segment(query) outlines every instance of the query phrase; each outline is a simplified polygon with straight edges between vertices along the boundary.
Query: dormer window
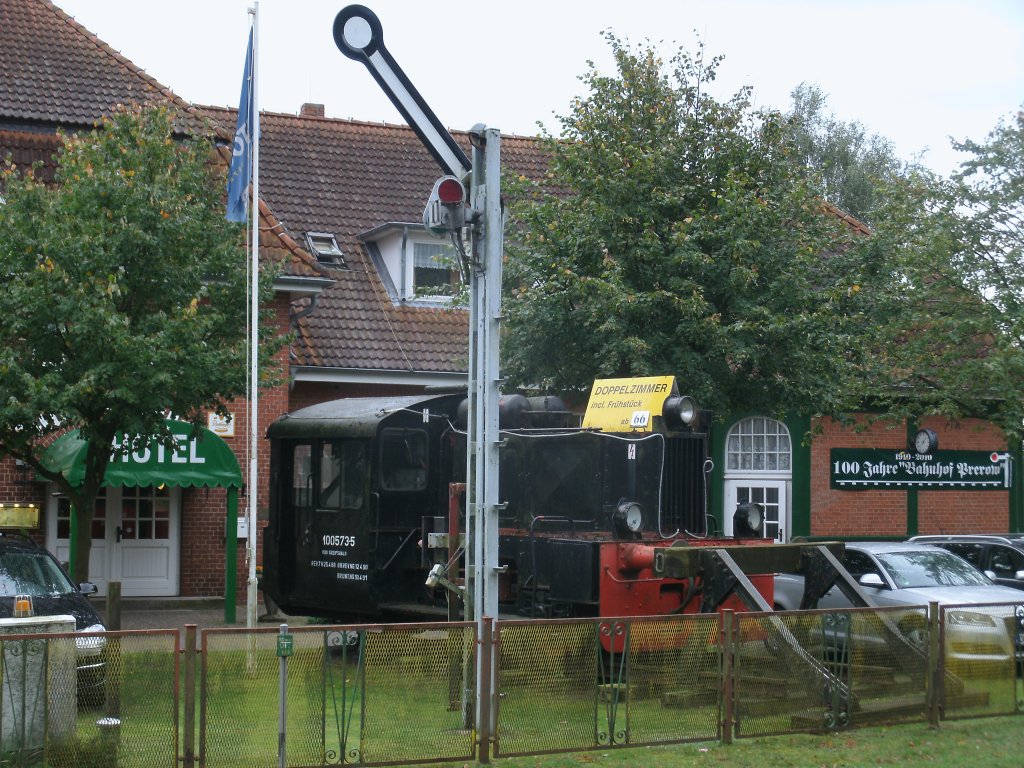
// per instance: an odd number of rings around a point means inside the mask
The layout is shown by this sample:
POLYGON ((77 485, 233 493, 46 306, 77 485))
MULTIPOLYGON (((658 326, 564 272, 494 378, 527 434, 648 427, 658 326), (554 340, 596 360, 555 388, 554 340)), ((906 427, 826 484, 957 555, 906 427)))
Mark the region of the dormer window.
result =
POLYGON ((457 258, 454 248, 448 244, 429 242, 413 242, 413 286, 415 292, 437 295, 450 296, 455 292, 454 286, 460 282, 457 258))
POLYGON ((346 266, 344 256, 333 234, 323 233, 307 232, 306 236, 307 244, 310 251, 316 257, 319 262, 330 265, 342 267, 346 266))
POLYGON ((453 298, 459 294, 462 281, 459 253, 451 243, 431 237, 420 224, 390 222, 363 233, 359 237, 366 245, 368 254, 378 273, 389 296, 395 304, 411 304, 417 306, 439 306, 451 304, 453 298))

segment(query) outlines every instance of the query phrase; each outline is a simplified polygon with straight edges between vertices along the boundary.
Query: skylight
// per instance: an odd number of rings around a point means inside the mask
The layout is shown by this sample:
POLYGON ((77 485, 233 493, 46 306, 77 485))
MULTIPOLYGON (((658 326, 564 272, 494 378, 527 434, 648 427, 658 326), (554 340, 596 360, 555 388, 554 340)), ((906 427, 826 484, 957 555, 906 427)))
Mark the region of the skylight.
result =
POLYGON ((345 258, 333 234, 325 233, 307 232, 306 238, 309 249, 316 257, 322 263, 338 266, 345 266, 345 258))

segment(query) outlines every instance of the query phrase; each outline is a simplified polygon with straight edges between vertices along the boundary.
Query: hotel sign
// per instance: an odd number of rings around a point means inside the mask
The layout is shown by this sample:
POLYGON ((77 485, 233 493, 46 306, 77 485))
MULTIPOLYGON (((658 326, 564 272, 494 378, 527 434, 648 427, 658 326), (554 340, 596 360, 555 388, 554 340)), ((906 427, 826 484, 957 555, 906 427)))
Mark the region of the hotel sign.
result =
POLYGON ((830 450, 830 488, 844 490, 887 489, 966 490, 1008 490, 1012 484, 1012 463, 1009 453, 994 451, 936 451, 931 454, 919 454, 908 450, 856 449, 835 448, 830 450))

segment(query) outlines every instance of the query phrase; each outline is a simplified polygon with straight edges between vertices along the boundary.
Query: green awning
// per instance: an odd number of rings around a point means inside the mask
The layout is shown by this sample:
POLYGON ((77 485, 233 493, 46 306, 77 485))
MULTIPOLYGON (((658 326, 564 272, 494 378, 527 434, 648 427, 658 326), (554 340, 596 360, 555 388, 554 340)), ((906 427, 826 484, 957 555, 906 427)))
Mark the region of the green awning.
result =
MULTIPOLYGON (((166 424, 171 433, 177 437, 177 447, 170 448, 153 441, 143 450, 125 455, 115 452, 105 474, 103 486, 122 486, 241 487, 243 483, 237 458, 225 441, 206 428, 200 428, 196 437, 191 437, 193 428, 191 424, 167 419, 166 424)), ((47 450, 42 463, 63 475, 74 485, 80 485, 84 477, 84 466, 87 444, 75 429, 60 437, 47 450)))

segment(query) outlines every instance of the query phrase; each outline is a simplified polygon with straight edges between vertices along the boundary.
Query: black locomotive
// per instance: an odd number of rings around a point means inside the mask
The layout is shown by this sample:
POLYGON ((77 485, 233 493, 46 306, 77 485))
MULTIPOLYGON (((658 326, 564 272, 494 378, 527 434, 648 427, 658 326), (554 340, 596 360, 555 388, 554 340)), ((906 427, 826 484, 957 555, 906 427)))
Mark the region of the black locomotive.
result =
MULTIPOLYGON (((264 589, 286 613, 356 621, 458 616, 465 520, 466 435, 464 429, 465 391, 406 396, 344 399, 312 406, 280 418, 267 430, 271 443, 270 516, 264 539, 264 589)), ((658 383, 652 410, 644 410, 648 400, 606 400, 602 407, 633 406, 632 415, 611 428, 583 427, 558 398, 503 397, 501 403, 499 595, 502 611, 529 616, 624 616, 697 611, 700 606, 693 578, 660 578, 652 572, 656 549, 674 544, 721 545, 725 540, 706 537, 709 419, 689 398, 677 396, 673 379, 669 388, 658 383)))

